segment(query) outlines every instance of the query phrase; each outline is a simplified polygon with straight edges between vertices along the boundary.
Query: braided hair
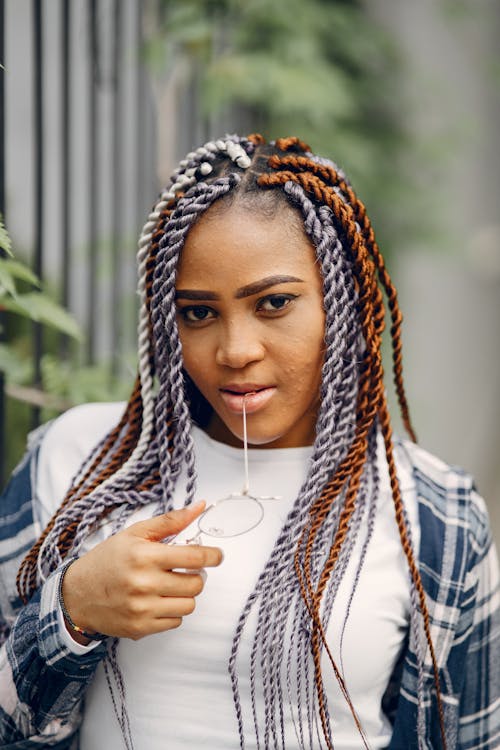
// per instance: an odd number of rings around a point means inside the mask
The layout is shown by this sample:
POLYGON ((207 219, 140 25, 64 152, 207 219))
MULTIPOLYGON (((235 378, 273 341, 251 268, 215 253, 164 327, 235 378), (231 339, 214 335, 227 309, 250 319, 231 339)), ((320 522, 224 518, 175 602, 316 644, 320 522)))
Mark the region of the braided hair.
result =
POLYGON ((209 143, 186 155, 148 217, 139 241, 138 262, 140 305, 138 332, 138 376, 122 418, 83 463, 59 509, 21 565, 17 582, 20 595, 25 601, 69 555, 77 555, 82 542, 104 519, 112 519, 116 529, 138 508, 152 504, 158 514, 173 508, 173 492, 183 469, 186 477, 186 505, 195 498, 196 474, 191 428, 193 420, 205 427, 211 408, 184 370, 176 321, 175 298, 176 269, 187 234, 203 213, 213 206, 236 201, 272 216, 281 205, 293 208, 315 248, 323 281, 325 317, 325 352, 315 439, 309 471, 237 624, 228 664, 241 747, 249 724, 253 724, 257 747, 284 747, 284 711, 288 701, 300 747, 311 746, 320 730, 327 748, 333 748, 332 730, 322 673, 322 657, 326 653, 366 747, 367 742, 341 672, 333 658, 325 634, 335 598, 361 527, 366 530, 349 604, 349 609, 373 530, 379 487, 376 456, 376 434, 382 433, 388 465, 397 526, 408 565, 412 611, 410 629, 418 659, 419 717, 422 721, 424 638, 431 657, 444 748, 446 744, 438 671, 430 631, 429 615, 396 473, 391 426, 383 381, 381 345, 385 319, 384 292, 390 312, 394 381, 403 421, 411 440, 415 440, 402 378, 401 317, 396 291, 389 276, 364 207, 342 171, 333 162, 314 155, 306 144, 292 136, 268 144, 257 134, 246 137, 230 136, 209 143), (252 612, 258 613, 249 663, 240 664, 240 644, 252 612), (251 705, 243 707, 238 684, 244 669, 249 676, 251 705))

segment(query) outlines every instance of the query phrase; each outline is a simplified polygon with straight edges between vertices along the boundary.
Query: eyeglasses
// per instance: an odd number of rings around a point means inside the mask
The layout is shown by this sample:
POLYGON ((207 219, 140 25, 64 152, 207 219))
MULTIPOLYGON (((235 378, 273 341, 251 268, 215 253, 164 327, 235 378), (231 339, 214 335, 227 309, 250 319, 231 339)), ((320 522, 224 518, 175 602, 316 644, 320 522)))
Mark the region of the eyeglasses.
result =
POLYGON ((264 516, 264 510, 263 501, 274 500, 279 500, 282 496, 257 496, 250 493, 249 480, 246 405, 245 401, 248 394, 245 394, 243 400, 243 444, 244 466, 244 484, 241 492, 235 492, 211 504, 195 521, 197 532, 194 536, 185 540, 185 544, 198 544, 201 540, 199 535, 203 534, 217 538, 229 538, 239 536, 253 530, 262 520, 264 516))

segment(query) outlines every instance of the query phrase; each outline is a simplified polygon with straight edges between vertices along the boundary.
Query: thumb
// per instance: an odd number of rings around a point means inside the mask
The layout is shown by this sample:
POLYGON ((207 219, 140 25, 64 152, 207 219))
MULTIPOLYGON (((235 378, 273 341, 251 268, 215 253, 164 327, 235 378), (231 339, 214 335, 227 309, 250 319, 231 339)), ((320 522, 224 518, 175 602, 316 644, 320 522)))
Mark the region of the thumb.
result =
POLYGON ((200 501, 180 509, 171 511, 144 521, 137 522, 129 527, 128 531, 137 537, 151 541, 160 541, 169 536, 177 534, 185 528, 203 512, 205 508, 205 501, 200 501))

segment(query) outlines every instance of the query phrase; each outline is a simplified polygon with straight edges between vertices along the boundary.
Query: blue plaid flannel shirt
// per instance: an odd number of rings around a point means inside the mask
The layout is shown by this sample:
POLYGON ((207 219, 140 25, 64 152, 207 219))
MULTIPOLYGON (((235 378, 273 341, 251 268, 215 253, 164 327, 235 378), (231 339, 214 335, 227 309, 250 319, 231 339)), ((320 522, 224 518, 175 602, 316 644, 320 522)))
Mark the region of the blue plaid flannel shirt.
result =
MULTIPOLYGON (((500 615, 499 572, 484 502, 475 491, 470 476, 445 464, 416 446, 404 442, 412 464, 416 481, 421 537, 418 561, 430 613, 432 636, 440 672, 448 750, 492 750, 500 748, 500 615)), ((59 635, 57 613, 57 586, 60 572, 55 571, 24 608, 16 594, 15 581, 19 563, 41 533, 34 520, 33 504, 38 448, 43 435, 39 435, 18 467, 0 500, 0 634, 4 642, 0 652, 0 746, 6 750, 26 750, 43 747, 72 750, 78 746, 78 730, 82 713, 82 700, 99 662, 106 653, 104 643, 83 655, 74 655, 67 648, 59 635)), ((394 726, 390 750, 436 750, 442 747, 429 653, 425 658, 425 699, 423 707, 423 734, 417 731, 417 664, 414 645, 410 636, 384 697, 383 707, 394 726)))

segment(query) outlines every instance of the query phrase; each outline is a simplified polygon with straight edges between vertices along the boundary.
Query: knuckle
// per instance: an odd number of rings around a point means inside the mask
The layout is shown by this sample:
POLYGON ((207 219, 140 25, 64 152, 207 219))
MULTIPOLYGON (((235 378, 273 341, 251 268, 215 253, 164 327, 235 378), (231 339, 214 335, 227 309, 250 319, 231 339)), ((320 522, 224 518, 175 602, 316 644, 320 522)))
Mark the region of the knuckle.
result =
POLYGON ((136 569, 142 567, 144 560, 144 552, 141 548, 141 544, 129 544, 127 551, 127 560, 129 565, 132 569, 136 569))
POLYGON ((146 612, 146 608, 144 603, 140 600, 136 598, 131 598, 127 603, 127 612, 129 616, 135 618, 139 618, 143 617, 146 612))
POLYGON ((147 576, 141 573, 135 573, 129 576, 128 585, 128 590, 131 595, 149 593, 149 585, 147 576))

